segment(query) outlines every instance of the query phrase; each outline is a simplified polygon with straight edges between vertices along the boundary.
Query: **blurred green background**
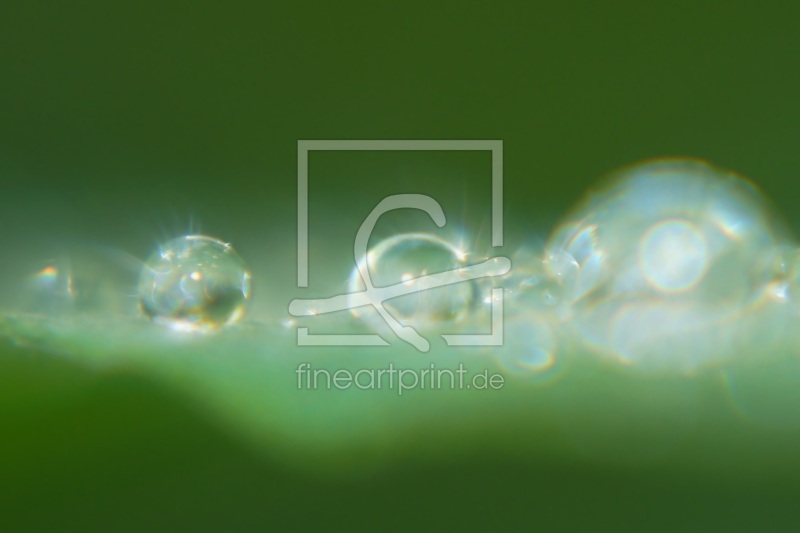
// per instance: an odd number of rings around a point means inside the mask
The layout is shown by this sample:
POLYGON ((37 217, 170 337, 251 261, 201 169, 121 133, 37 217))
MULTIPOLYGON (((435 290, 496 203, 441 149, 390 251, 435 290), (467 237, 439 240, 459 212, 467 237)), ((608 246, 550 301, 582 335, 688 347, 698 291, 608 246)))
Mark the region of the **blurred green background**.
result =
MULTIPOLYGON (((184 233, 190 224, 234 243, 253 268, 258 294, 253 316, 275 322, 294 296, 297 139, 503 139, 508 249, 545 237, 559 217, 605 173, 644 158, 679 155, 700 157, 753 178, 796 227, 794 206, 800 187, 800 104, 800 6, 788 2, 552 3, 213 3, 7 2, 0 5, 0 197, 2 308, 13 308, 12 295, 33 263, 74 243, 111 247, 144 259, 158 240, 184 233)), ((646 399, 664 383, 619 383, 586 374, 547 388, 587 424, 596 417, 597 397, 619 396, 622 403, 644 404, 639 421, 660 438, 680 427, 680 442, 652 460, 627 462, 604 450, 600 431, 578 430, 587 439, 576 453, 531 386, 517 383, 485 407, 475 423, 421 415, 418 423, 404 419, 391 460, 378 460, 374 440, 349 439, 329 456, 313 444, 277 452, 264 435, 249 441, 178 388, 131 362, 99 368, 3 340, 0 356, 0 522, 5 530, 217 530, 321 528, 374 529, 623 529, 788 529, 796 517, 798 427, 773 429, 727 415, 714 378, 659 397, 659 407, 648 413, 646 399), (686 393, 693 397, 691 416, 662 416, 664 406, 682 409, 686 393)), ((482 154, 391 156, 315 154, 311 160, 312 241, 312 289, 326 296, 346 278, 354 221, 362 220, 380 195, 429 187, 447 208, 451 223, 479 236, 486 205, 488 159, 482 154), (326 277, 313 266, 329 259, 333 271, 326 277)), ((291 412, 296 401, 312 409, 313 402, 284 392, 267 409, 291 412)), ((480 411, 481 397, 460 404, 480 411)), ((276 436, 275 448, 292 447, 276 436)))

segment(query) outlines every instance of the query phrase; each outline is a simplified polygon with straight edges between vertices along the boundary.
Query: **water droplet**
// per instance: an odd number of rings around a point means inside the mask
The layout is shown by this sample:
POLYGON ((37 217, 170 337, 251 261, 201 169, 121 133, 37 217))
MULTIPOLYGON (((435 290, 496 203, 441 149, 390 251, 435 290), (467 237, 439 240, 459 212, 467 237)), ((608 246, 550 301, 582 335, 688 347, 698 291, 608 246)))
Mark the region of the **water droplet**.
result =
POLYGON ((135 285, 135 280, 142 262, 118 250, 97 245, 70 245, 55 256, 30 268, 31 273, 19 287, 19 307, 27 311, 41 314, 69 316, 78 314, 127 315, 135 314, 135 300, 130 297, 135 285))
MULTIPOLYGON (((374 287, 383 287, 401 283, 414 291, 385 301, 384 306, 401 324, 423 329, 431 328, 434 324, 459 321, 467 316, 477 297, 476 284, 470 280, 428 289, 429 284, 423 277, 438 273, 459 269, 467 265, 464 251, 442 239, 433 235, 422 233, 404 233, 381 241, 368 251, 366 264, 374 287)), ((359 269, 355 268, 350 279, 350 294, 366 290, 359 269)), ((370 307, 352 309, 353 314, 367 321, 381 320, 375 309, 370 307)))
POLYGON ((507 289, 507 298, 506 315, 512 318, 518 315, 523 316, 523 321, 533 320, 534 314, 537 320, 555 321, 564 317, 568 314, 579 266, 572 256, 561 250, 556 250, 545 253, 538 249, 526 246, 519 249, 512 256, 512 271, 493 282, 507 289))
POLYGON ((507 319, 504 325, 504 343, 502 347, 493 348, 492 354, 503 368, 511 374, 528 379, 543 380, 550 380, 558 375, 555 354, 557 344, 554 331, 549 323, 532 314, 518 314, 507 319))
POLYGON ((552 380, 563 366, 556 357, 558 324, 565 305, 569 303, 568 292, 578 268, 573 258, 563 253, 543 254, 541 249, 531 246, 523 246, 512 255, 512 271, 492 282, 505 288, 504 333, 504 345, 492 349, 490 353, 503 368, 512 375, 539 382, 552 380))
POLYGON ((31 311, 46 314, 65 314, 72 311, 74 307, 75 284, 69 259, 64 256, 44 262, 42 268, 37 268, 36 272, 27 278, 24 307, 31 311))
POLYGON ((760 270, 759 259, 789 237, 781 222, 773 217, 763 197, 748 181, 695 160, 662 160, 634 167, 618 175, 606 188, 594 193, 559 227, 547 244, 548 255, 562 251, 575 259, 578 268, 572 275, 572 323, 585 340, 621 363, 641 367, 690 371, 698 366, 726 360, 740 339, 735 324, 745 314, 755 312, 765 284, 754 274, 760 270))
POLYGON ((244 311, 244 306, 251 293, 251 277, 242 259, 229 244, 207 236, 193 235, 174 239, 161 246, 159 251, 153 254, 144 265, 139 282, 140 307, 143 313, 157 322, 180 331, 210 331, 234 322, 240 318, 244 311))

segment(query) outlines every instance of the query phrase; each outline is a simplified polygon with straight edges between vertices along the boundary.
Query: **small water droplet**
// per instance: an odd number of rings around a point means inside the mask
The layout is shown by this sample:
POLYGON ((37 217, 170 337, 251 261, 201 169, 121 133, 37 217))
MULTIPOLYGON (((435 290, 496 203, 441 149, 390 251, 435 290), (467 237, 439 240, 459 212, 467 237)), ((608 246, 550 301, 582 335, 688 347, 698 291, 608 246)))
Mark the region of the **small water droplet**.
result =
POLYGON ((140 276, 139 285, 140 308, 144 314, 159 323, 179 331, 210 331, 234 322, 241 317, 251 290, 251 278, 244 262, 229 244, 207 236, 192 235, 174 239, 161 246, 146 262, 140 276))

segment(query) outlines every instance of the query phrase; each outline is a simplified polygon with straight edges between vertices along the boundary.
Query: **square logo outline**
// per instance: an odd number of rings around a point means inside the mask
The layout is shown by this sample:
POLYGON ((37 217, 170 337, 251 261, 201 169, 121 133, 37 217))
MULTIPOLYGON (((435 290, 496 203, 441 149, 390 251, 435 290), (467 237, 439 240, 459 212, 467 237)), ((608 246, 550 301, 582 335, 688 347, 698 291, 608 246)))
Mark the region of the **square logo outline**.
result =
MULTIPOLYGON (((297 288, 308 288, 308 195, 309 187, 308 160, 310 151, 489 151, 491 155, 492 200, 491 204, 492 220, 492 247, 503 247, 503 140, 297 140, 297 174, 298 178, 297 217, 297 288)), ((503 288, 493 288, 491 297, 492 313, 492 325, 490 334, 441 334, 448 346, 501 346, 503 342, 503 288)), ((297 327, 297 346, 385 346, 390 344, 378 335, 362 334, 311 334, 306 327, 297 327)))

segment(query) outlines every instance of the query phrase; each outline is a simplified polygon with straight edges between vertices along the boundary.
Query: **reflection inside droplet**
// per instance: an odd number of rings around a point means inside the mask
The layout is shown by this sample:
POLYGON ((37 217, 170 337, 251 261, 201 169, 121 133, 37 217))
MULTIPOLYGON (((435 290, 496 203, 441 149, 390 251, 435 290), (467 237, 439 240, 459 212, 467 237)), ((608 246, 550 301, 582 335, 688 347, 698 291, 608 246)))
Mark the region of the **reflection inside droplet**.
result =
POLYGON ((686 220, 668 220, 657 224, 648 230, 644 237, 640 249, 641 266, 648 281, 655 289, 667 292, 675 292, 689 289, 698 283, 708 268, 709 252, 705 239, 696 227, 686 220))
POLYGON ((782 245, 776 247, 764 256, 757 271, 761 276, 761 281, 763 285, 763 295, 765 299, 788 305, 792 307, 795 314, 800 306, 798 299, 800 295, 800 249, 793 245, 782 245))

